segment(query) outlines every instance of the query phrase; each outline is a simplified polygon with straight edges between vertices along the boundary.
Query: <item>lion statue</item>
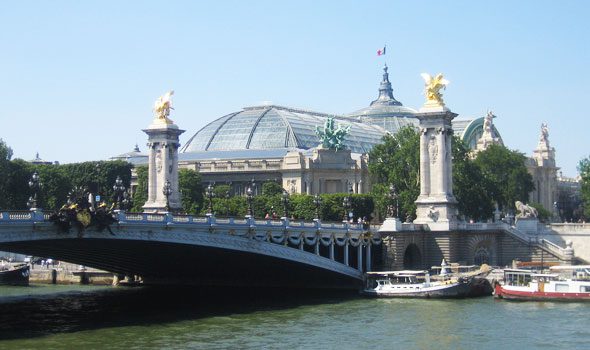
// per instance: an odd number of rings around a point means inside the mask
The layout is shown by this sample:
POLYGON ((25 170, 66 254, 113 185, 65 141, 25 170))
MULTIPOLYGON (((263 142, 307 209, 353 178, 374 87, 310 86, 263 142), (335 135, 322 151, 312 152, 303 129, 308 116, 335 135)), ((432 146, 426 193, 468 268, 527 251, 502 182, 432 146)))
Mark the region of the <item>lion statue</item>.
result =
POLYGON ((537 218, 538 214, 537 210, 533 207, 527 204, 525 204, 519 201, 515 201, 515 206, 516 208, 519 212, 516 217, 517 218, 537 218))

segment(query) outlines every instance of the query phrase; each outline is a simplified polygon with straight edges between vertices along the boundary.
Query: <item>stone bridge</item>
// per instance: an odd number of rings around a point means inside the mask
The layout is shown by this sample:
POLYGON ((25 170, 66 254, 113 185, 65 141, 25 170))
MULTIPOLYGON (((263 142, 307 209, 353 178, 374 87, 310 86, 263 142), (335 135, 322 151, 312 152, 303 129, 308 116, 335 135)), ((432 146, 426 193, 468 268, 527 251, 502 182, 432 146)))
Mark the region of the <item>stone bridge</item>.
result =
POLYGON ((361 225, 344 223, 292 222, 288 219, 274 220, 258 220, 248 217, 244 219, 187 216, 183 215, 117 212, 118 222, 111 225, 110 229, 97 230, 94 226, 78 231, 75 227, 64 233, 53 223, 48 220, 50 214, 40 211, 0 212, 0 250, 35 256, 47 257, 105 270, 121 275, 140 276, 146 284, 177 284, 223 286, 266 286, 320 288, 358 288, 362 283, 363 271, 371 269, 371 256, 372 246, 380 243, 380 239, 361 225))

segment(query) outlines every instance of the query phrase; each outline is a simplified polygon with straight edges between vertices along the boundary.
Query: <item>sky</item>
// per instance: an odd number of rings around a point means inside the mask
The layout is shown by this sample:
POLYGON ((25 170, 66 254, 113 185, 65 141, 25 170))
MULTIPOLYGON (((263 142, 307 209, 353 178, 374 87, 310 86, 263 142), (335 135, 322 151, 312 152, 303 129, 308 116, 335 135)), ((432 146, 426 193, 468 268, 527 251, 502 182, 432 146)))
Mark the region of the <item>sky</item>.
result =
POLYGON ((153 120, 153 102, 168 90, 175 90, 171 118, 185 133, 179 138, 182 144, 209 122, 245 107, 267 103, 343 115, 367 106, 377 96, 383 65, 387 63, 395 97, 406 106, 417 109, 424 103, 422 72, 443 73, 450 83, 443 95, 446 105, 461 118, 482 117, 491 109, 497 117, 494 122, 507 147, 531 155, 539 139, 541 122, 548 123, 550 145, 556 148, 556 161, 565 176, 577 176, 577 162, 590 155, 590 139, 587 125, 590 97, 585 83, 590 81, 590 29, 588 1, 321 1, 73 1, 21 1, 5 3, 0 14, 0 102, 0 137, 14 150, 14 158, 33 159, 37 151, 42 159, 63 163, 102 160, 132 150, 136 143, 144 152, 148 136, 142 132, 153 120), (378 57, 376 51, 387 44, 387 55, 378 57))

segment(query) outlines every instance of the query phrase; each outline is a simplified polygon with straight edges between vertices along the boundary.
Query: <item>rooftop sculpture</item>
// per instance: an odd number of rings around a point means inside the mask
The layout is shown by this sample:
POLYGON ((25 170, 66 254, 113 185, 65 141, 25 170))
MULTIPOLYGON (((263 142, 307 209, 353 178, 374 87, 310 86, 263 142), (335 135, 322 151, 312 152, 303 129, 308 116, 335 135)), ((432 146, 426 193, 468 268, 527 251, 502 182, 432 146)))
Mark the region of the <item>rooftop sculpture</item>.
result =
POLYGON ((320 139, 322 148, 338 150, 345 148, 343 142, 346 135, 348 135, 351 127, 350 125, 344 126, 340 125, 340 123, 336 129, 334 118, 328 117, 325 122, 323 129, 316 125, 316 133, 320 139))

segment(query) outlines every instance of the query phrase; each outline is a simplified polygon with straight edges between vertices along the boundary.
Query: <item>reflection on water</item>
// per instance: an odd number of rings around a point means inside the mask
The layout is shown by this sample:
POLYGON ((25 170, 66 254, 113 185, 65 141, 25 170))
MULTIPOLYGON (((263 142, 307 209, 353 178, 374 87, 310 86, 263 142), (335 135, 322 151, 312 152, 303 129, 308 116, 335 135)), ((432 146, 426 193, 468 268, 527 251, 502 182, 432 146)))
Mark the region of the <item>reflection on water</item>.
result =
POLYGON ((346 349, 443 349, 554 348, 587 348, 590 332, 585 325, 590 308, 589 304, 545 303, 518 303, 494 300, 489 298, 454 300, 370 299, 359 298, 356 294, 309 293, 302 291, 275 291, 230 289, 218 290, 155 288, 123 288, 80 286, 36 286, 32 287, 0 287, 0 348, 29 349, 76 348, 143 349, 346 349))

